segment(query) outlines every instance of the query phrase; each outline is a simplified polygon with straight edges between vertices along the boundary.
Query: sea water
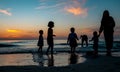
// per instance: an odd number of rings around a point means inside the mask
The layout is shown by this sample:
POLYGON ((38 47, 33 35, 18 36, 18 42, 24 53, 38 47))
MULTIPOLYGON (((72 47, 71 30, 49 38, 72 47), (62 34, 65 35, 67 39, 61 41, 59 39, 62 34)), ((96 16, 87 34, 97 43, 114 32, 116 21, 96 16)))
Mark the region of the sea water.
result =
MULTIPOLYGON (((39 47, 37 45, 38 40, 0 40, 0 53, 4 53, 7 52, 5 53, 10 52, 22 52, 33 51, 37 51, 39 47)), ((70 46, 67 44, 67 40, 54 40, 54 51, 59 51, 60 50, 61 51, 70 50, 70 46)), ((92 50, 93 42, 89 42, 89 44, 87 48, 84 44, 84 47, 81 47, 81 41, 78 41, 78 45, 76 49, 79 50, 83 51, 87 51, 92 50)), ((115 51, 119 51, 120 49, 120 41, 114 41, 113 48, 112 50, 115 51)), ((105 46, 105 42, 103 41, 99 41, 99 49, 98 47, 99 51, 105 51, 106 50, 105 46)), ((44 52, 47 48, 48 47, 47 42, 45 39, 44 42, 43 50, 44 52)))
MULTIPOLYGON (((74 56, 73 58, 75 59, 70 59, 73 57, 71 57, 72 55, 68 52, 70 51, 70 47, 67 43, 67 40, 54 40, 54 51, 53 60, 50 56, 49 58, 50 55, 38 55, 40 54, 34 52, 37 52, 38 48, 37 44, 38 40, 0 40, 0 66, 18 66, 33 65, 46 66, 50 66, 50 64, 50 63, 54 63, 52 64, 51 65, 56 66, 63 66, 70 65, 72 63, 76 64, 77 63, 82 63, 86 61, 86 59, 87 58, 83 57, 85 53, 81 53, 84 52, 88 51, 93 50, 92 48, 93 42, 89 42, 89 44, 87 48, 84 44, 84 47, 81 47, 81 43, 82 42, 78 41, 78 48, 77 46, 76 51, 79 52, 75 55, 72 56, 74 56), (10 54, 13 53, 15 54, 10 54), (29 52, 30 51, 32 52, 29 52)), ((119 56, 120 56, 120 46, 120 42, 118 41, 114 41, 113 47, 112 51, 117 52, 119 52, 119 53, 116 54, 119 56)), ((106 51, 105 46, 105 42, 103 41, 99 41, 99 52, 104 52, 106 51)), ((45 52, 47 48, 48 47, 47 42, 45 39, 44 42, 43 51, 45 52)))

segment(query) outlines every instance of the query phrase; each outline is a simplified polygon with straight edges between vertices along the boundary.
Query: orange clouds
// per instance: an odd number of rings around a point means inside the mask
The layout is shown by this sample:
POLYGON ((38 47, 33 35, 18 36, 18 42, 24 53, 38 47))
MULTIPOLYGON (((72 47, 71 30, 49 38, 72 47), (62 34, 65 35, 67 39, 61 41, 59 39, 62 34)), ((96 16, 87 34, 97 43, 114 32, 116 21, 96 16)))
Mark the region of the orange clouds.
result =
POLYGON ((83 8, 82 6, 86 1, 85 0, 81 0, 81 2, 77 0, 72 0, 72 3, 69 3, 69 4, 65 6, 64 10, 67 12, 71 13, 75 15, 78 15, 87 16, 87 13, 88 9, 87 8, 83 8))
POLYGON ((82 15, 86 16, 87 14, 87 9, 85 9, 87 8, 83 9, 79 7, 74 8, 76 7, 65 7, 65 9, 66 11, 75 15, 82 15))
POLYGON ((65 10, 66 13, 70 13, 74 15, 84 16, 82 17, 87 16, 88 8, 85 8, 83 7, 86 2, 86 0, 67 0, 63 1, 65 0, 53 1, 45 0, 47 1, 42 1, 40 2, 40 6, 35 8, 38 9, 51 9, 49 8, 54 9, 60 9, 57 11, 63 11, 64 12, 65 10), (51 2, 51 4, 46 4, 50 2, 51 2), (41 5, 41 3, 42 3, 42 4, 41 5), (43 3, 44 3, 44 4, 43 5, 43 3))
POLYGON ((6 15, 11 16, 13 14, 11 13, 7 10, 0 9, 0 13, 2 13, 6 15))

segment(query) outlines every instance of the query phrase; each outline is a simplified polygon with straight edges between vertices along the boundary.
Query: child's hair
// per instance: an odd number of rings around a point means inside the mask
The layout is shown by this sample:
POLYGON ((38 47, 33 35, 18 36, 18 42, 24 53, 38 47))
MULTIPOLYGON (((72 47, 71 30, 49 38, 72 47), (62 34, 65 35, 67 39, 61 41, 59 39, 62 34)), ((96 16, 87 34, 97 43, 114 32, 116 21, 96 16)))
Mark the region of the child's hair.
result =
POLYGON ((97 35, 97 31, 94 31, 93 34, 95 37, 97 35))
POLYGON ((39 30, 39 34, 43 34, 43 30, 39 30))
POLYGON ((73 27, 69 30, 72 32, 76 31, 75 30, 75 28, 73 27))
POLYGON ((48 26, 49 27, 54 27, 54 22, 53 21, 49 21, 48 26))

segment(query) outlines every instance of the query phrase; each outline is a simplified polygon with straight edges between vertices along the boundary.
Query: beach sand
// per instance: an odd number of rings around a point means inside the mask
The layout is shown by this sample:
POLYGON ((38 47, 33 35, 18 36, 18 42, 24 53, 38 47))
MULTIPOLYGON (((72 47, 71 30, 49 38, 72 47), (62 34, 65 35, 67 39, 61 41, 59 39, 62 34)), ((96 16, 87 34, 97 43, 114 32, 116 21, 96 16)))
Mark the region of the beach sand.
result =
MULTIPOLYGON (((114 51, 113 56, 106 56, 105 53, 101 53, 97 58, 93 58, 92 56, 86 56, 85 54, 81 56, 87 59, 84 61, 84 62, 76 64, 72 64, 64 66, 50 66, 52 67, 42 66, 44 67, 37 65, 32 64, 34 65, 21 65, 17 66, 19 65, 9 66, 11 65, 7 66, 0 66, 0 72, 120 72, 120 52, 115 52, 114 51)), ((29 59, 29 56, 28 57, 29 59)))

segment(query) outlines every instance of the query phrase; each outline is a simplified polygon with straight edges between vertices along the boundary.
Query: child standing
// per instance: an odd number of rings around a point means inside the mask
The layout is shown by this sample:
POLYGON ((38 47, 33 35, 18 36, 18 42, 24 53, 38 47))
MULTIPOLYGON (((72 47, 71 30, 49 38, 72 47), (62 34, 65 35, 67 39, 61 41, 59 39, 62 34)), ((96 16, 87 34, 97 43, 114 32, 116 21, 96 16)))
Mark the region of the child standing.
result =
POLYGON ((93 41, 93 46, 94 52, 94 56, 98 56, 98 44, 99 38, 98 40, 99 36, 98 34, 95 30, 93 33, 93 36, 91 40, 89 41, 93 41))
POLYGON ((39 46, 38 52, 41 52, 42 54, 42 48, 44 44, 43 39, 44 41, 43 36, 43 30, 40 30, 39 33, 39 35, 40 33, 38 42, 37 46, 39 46))
POLYGON ((69 30, 72 32, 68 35, 68 38, 67 43, 70 45, 71 49, 71 53, 74 53, 75 51, 76 46, 77 48, 77 41, 75 40, 78 40, 77 34, 75 33, 75 29, 73 27, 69 30))
POLYGON ((52 29, 54 26, 54 22, 52 21, 51 20, 48 24, 48 28, 49 26, 48 31, 47 38, 48 48, 46 54, 48 54, 50 47, 51 49, 51 54, 53 54, 53 48, 54 44, 53 37, 54 36, 56 35, 53 35, 53 29, 52 29))

